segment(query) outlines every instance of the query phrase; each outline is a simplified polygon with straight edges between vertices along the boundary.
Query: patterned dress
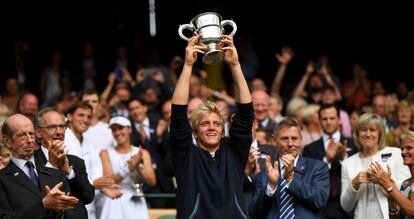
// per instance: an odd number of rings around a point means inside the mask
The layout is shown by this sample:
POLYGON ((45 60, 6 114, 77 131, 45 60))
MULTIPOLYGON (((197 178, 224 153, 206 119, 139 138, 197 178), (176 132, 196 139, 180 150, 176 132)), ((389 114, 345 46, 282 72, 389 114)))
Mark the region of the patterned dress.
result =
MULTIPOLYGON (((410 184, 412 185, 409 184, 411 179, 412 178, 405 180, 401 185, 400 191, 404 194, 404 196, 408 198, 409 199, 411 199, 411 196, 413 192, 414 187, 414 183, 410 184)), ((401 211, 400 211, 403 216, 404 219, 414 219, 414 217, 412 216, 407 216, 401 211)))

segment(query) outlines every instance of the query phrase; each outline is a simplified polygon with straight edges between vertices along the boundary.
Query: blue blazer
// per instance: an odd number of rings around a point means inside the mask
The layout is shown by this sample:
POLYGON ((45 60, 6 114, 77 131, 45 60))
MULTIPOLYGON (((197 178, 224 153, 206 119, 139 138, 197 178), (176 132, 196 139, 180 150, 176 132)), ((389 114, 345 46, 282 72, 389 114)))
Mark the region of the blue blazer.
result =
MULTIPOLYGON (((304 218, 308 219, 317 218, 321 218, 321 210, 326 206, 329 196, 330 189, 329 180, 329 172, 327 164, 322 161, 306 158, 299 156, 295 169, 294 177, 287 190, 293 197, 295 205, 295 212, 296 218, 304 218)), ((274 195, 270 197, 265 193, 268 183, 268 182, 265 170, 259 173, 254 179, 255 189, 253 196, 253 200, 249 207, 249 213, 252 218, 262 219, 266 218, 270 219, 279 218, 279 210, 280 198, 279 200, 280 187, 278 187, 274 195)))

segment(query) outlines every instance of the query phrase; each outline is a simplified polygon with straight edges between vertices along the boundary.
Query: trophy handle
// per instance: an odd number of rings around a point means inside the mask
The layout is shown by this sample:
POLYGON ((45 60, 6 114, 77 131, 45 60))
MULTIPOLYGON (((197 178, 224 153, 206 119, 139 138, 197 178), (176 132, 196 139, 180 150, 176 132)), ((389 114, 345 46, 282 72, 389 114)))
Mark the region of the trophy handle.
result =
POLYGON ((183 30, 186 30, 187 29, 192 31, 193 33, 195 29, 193 25, 189 24, 183 24, 185 25, 180 25, 178 31, 179 36, 183 39, 187 41, 189 41, 189 38, 187 37, 183 34, 183 30))
POLYGON ((231 34, 235 34, 237 30, 237 26, 235 22, 232 20, 224 20, 222 21, 221 22, 221 26, 223 27, 227 25, 231 26, 233 30, 232 31, 229 35, 231 34))

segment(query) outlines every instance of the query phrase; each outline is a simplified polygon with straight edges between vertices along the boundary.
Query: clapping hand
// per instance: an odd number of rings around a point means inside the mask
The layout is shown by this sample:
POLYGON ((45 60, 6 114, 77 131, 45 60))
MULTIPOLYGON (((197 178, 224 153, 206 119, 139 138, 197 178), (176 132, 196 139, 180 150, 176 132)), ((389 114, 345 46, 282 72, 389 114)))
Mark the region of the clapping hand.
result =
POLYGON ((112 199, 116 199, 122 196, 124 194, 121 191, 121 186, 116 184, 113 184, 113 185, 102 188, 101 191, 102 192, 107 196, 112 199))
POLYGON ((344 143, 342 144, 339 142, 337 146, 336 154, 336 158, 337 157, 341 160, 343 160, 344 159, 346 154, 347 154, 348 142, 348 140, 344 140, 344 143))
POLYGON ((43 206, 47 209, 49 209, 58 212, 73 208, 79 201, 78 199, 72 196, 68 193, 65 193, 59 189, 63 186, 63 182, 59 182, 61 183, 56 184, 51 190, 50 187, 46 185, 45 187, 46 195, 42 200, 43 206))
POLYGON ((387 171, 376 161, 374 162, 372 162, 368 169, 368 180, 373 183, 381 185, 382 187, 386 187, 390 185, 392 180, 391 177, 391 170, 389 166, 387 164, 387 171))
POLYGON ((259 172, 260 172, 260 166, 258 162, 259 155, 260 153, 258 149, 258 148, 251 147, 250 151, 249 152, 248 160, 246 164, 245 170, 245 174, 248 175, 252 173, 255 175, 259 172))
POLYGON ((284 154, 286 155, 282 155, 281 159, 283 163, 284 167, 284 172, 283 176, 286 180, 286 181, 290 182, 293 180, 294 174, 294 163, 295 157, 289 154, 284 154))
POLYGON ((140 151, 136 154, 131 156, 130 160, 126 163, 128 163, 128 166, 129 170, 132 170, 136 168, 140 165, 142 165, 142 150, 138 150, 140 151))
POLYGON ((280 176, 279 171, 279 166, 278 161, 275 161, 273 165, 272 165, 270 156, 266 156, 268 157, 265 157, 265 167, 266 173, 270 187, 274 190, 278 184, 280 176))
POLYGON ((66 155, 67 155, 67 150, 63 140, 48 140, 47 143, 49 162, 53 167, 57 168, 62 171, 68 176, 70 172, 70 168, 68 159, 66 155))
POLYGON ((326 153, 326 159, 330 162, 332 162, 335 158, 337 155, 337 151, 338 147, 334 140, 330 140, 328 144, 327 150, 326 153))
POLYGON ((363 183, 367 183, 369 182, 368 177, 368 173, 365 171, 360 171, 352 180, 352 188, 353 186, 354 190, 358 190, 360 185, 363 183))

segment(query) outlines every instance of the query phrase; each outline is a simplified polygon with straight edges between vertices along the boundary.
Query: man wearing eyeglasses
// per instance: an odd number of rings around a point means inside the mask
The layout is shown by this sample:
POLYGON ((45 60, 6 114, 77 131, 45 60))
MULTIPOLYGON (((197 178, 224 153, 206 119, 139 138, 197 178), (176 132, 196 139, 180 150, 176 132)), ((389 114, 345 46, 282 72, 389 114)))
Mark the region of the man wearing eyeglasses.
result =
POLYGON ((36 136, 40 141, 41 145, 40 149, 35 152, 35 158, 48 167, 56 168, 62 171, 66 176, 73 195, 79 199, 79 203, 75 208, 81 218, 88 218, 85 204, 88 204, 92 202, 95 194, 94 187, 89 182, 84 162, 82 159, 72 155, 67 155, 67 153, 64 142, 64 135, 66 127, 63 115, 52 108, 45 108, 36 114, 34 119, 36 136))
POLYGON ((0 170, 0 218, 78 218, 77 212, 71 209, 78 203, 78 199, 69 195, 70 189, 65 178, 61 172, 54 169, 43 166, 33 156, 35 148, 34 144, 35 134, 33 124, 29 119, 21 114, 16 114, 9 117, 2 126, 2 132, 4 139, 5 146, 9 148, 13 156, 8 164, 4 169, 0 170))

